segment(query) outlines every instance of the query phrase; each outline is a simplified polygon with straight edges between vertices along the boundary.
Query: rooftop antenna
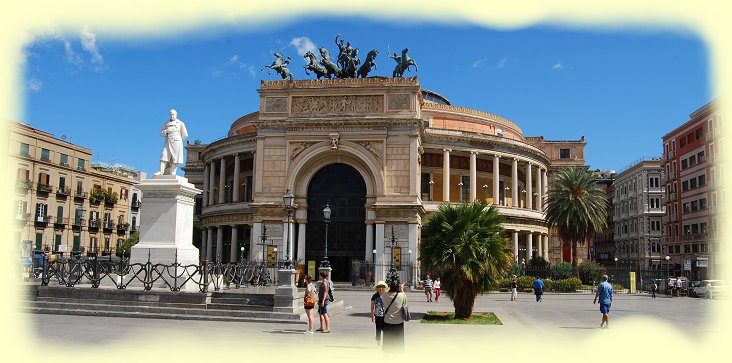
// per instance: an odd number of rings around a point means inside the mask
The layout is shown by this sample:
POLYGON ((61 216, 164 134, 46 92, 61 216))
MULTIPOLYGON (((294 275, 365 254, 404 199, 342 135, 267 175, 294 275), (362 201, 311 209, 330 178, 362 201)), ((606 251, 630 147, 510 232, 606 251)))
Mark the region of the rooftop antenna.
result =
POLYGON ((67 137, 65 134, 62 134, 61 136, 61 140, 64 140, 65 141, 67 137))

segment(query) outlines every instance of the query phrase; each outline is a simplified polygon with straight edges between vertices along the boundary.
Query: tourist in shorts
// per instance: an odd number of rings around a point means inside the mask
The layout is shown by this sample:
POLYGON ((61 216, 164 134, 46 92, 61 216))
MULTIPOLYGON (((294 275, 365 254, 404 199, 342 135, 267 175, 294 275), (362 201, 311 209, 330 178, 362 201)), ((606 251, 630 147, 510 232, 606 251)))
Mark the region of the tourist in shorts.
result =
POLYGON ((429 273, 426 274, 426 278, 423 282, 424 290, 427 300, 427 302, 432 302, 433 288, 433 282, 430 277, 429 273))
POLYGON ((375 326, 376 332, 375 338, 377 346, 381 346, 382 342, 382 337, 384 321, 384 308, 382 296, 385 290, 389 286, 383 281, 379 281, 374 285, 375 292, 371 298, 371 319, 375 326))

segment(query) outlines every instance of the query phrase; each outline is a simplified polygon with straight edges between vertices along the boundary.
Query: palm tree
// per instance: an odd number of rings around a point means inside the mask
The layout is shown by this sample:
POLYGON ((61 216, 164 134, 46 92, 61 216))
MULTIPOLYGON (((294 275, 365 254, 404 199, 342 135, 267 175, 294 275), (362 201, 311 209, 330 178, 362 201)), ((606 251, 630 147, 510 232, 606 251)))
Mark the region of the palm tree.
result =
POLYGON ((438 270, 442 272, 443 291, 452 299, 455 311, 455 318, 467 319, 471 316, 476 296, 485 292, 510 268, 512 260, 511 248, 501 224, 502 218, 494 206, 487 207, 485 203, 476 201, 472 204, 452 205, 440 205, 439 210, 430 216, 426 221, 423 228, 423 239, 420 245, 420 261, 425 271, 438 270))
POLYGON ((606 220, 608 203, 605 193, 595 181, 592 174, 581 168, 571 167, 557 172, 547 196, 546 218, 549 228, 556 226, 559 237, 563 240, 571 243, 572 265, 576 274, 577 268, 577 246, 593 234, 599 232, 607 226, 606 220))

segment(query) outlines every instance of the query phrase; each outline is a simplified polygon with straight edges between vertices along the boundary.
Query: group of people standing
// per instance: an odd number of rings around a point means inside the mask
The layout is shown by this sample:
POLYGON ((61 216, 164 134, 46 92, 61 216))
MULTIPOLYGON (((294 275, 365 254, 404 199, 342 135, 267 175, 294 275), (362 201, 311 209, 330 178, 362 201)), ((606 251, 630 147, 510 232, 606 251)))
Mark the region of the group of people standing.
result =
POLYGON ((330 320, 328 314, 328 305, 332 298, 331 285, 327 278, 327 274, 323 272, 320 273, 321 281, 317 282, 317 287, 312 281, 312 277, 307 274, 304 278, 306 285, 304 300, 304 307, 308 320, 308 329, 304 334, 312 334, 316 331, 324 333, 330 333, 330 320), (317 304, 320 324, 320 328, 314 331, 314 321, 313 310, 317 304))
POLYGON ((427 302, 432 302, 433 294, 434 292, 434 301, 438 303, 441 292, 441 282, 439 276, 432 280, 429 273, 427 273, 425 278, 422 282, 427 300, 427 302))

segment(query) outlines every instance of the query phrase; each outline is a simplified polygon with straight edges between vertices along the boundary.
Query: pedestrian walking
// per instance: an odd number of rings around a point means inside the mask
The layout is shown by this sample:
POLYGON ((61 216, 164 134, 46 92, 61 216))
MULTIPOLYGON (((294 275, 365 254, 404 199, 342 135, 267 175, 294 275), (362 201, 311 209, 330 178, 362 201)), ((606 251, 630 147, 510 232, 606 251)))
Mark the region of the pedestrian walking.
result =
POLYGON ((603 274, 602 279, 603 281, 598 285, 595 297, 594 298, 593 304, 596 304, 599 299, 600 305, 600 311, 602 314, 602 320, 599 328, 608 328, 609 322, 609 313, 612 301, 613 290, 612 286, 608 281, 608 276, 603 274))
POLYGON ((533 283, 534 292, 536 297, 536 301, 538 302, 542 302, 543 293, 544 285, 543 281, 539 278, 536 278, 533 283))
POLYGON ((435 302, 438 302, 438 300, 441 294, 441 283, 440 278, 438 275, 433 282, 433 287, 435 295, 435 302))
POLYGON ((388 286, 384 281, 380 281, 376 283, 374 288, 376 292, 372 295, 371 300, 371 319, 374 324, 375 322, 375 338, 377 346, 381 346, 382 342, 382 337, 384 321, 384 308, 382 296, 385 290, 388 286))
POLYGON ((655 299, 656 297, 657 284, 656 283, 653 279, 651 287, 652 299, 655 299))
POLYGON ((426 278, 423 282, 424 290, 427 300, 427 302, 432 302, 433 288, 433 282, 430 277, 429 273, 426 274, 426 278))
POLYGON ((317 331, 324 333, 330 333, 330 322, 328 314, 329 295, 328 291, 330 288, 330 283, 327 278, 327 274, 324 272, 320 272, 321 281, 317 288, 318 298, 318 311, 319 315, 320 327, 317 331))
POLYGON ((314 334, 314 323, 313 310, 315 306, 317 292, 316 288, 312 282, 312 276, 306 275, 303 279, 306 285, 304 300, 304 308, 307 316, 308 322, 308 329, 304 334, 314 334))
POLYGON ((400 284, 397 272, 393 268, 388 274, 387 279, 387 283, 389 287, 389 292, 382 295, 383 303, 386 307, 384 311, 383 340, 383 351, 390 353, 398 353, 404 351, 404 322, 402 312, 402 308, 406 301, 406 294, 400 291, 400 284))
POLYGON ((676 280, 676 296, 678 297, 680 296, 680 292, 682 288, 682 278, 680 275, 676 280))
POLYGON ((512 276, 511 287, 511 301, 517 301, 517 276, 515 275, 512 276))

